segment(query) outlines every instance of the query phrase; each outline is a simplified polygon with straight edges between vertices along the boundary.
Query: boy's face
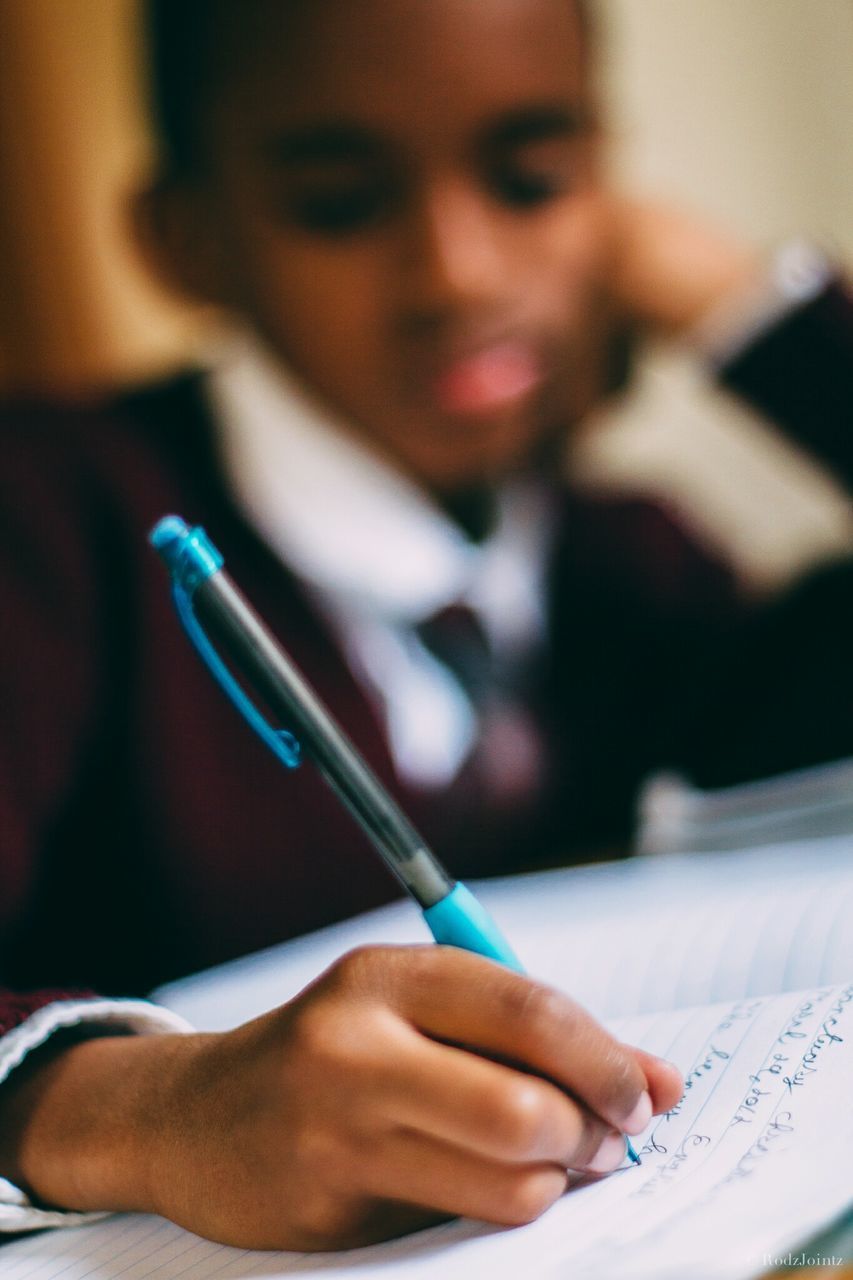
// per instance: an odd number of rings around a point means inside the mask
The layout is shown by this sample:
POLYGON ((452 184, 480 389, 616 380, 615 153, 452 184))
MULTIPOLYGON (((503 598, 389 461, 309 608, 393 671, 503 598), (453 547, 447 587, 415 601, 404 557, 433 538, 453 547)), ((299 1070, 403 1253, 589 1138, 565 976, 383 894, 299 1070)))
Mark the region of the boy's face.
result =
POLYGON ((569 416, 587 322, 593 313, 603 238, 586 65, 579 21, 568 0, 254 0, 234 35, 233 66, 205 124, 211 161, 196 195, 195 214, 205 225, 197 240, 204 290, 248 318, 279 354, 345 418, 431 488, 440 491, 492 479, 523 463, 540 439, 569 416))

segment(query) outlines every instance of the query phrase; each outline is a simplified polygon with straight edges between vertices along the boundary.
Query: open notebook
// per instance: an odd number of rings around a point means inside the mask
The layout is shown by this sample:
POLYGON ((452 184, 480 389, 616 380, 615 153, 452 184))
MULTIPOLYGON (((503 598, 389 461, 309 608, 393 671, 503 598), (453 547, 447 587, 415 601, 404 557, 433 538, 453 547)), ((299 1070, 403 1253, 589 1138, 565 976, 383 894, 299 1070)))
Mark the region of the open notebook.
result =
MULTIPOLYGON (((303 1275, 459 1280, 481 1275, 555 1277, 748 1277, 765 1271, 847 1213, 853 1196, 853 836, 733 853, 647 859, 484 883, 477 890, 505 929, 530 972, 572 992, 624 1038, 675 1060, 685 1073, 689 1089, 673 1114, 655 1119, 637 1143, 643 1164, 574 1190, 532 1226, 506 1232, 462 1220, 387 1245, 336 1255, 250 1253, 207 1243, 159 1219, 125 1214, 88 1227, 47 1233, 2 1248, 0 1264, 3 1280, 235 1280, 303 1275)), ((164 989, 159 998, 207 1030, 227 1027, 289 998, 346 948, 369 941, 425 941, 425 928, 412 905, 403 902, 164 989)))

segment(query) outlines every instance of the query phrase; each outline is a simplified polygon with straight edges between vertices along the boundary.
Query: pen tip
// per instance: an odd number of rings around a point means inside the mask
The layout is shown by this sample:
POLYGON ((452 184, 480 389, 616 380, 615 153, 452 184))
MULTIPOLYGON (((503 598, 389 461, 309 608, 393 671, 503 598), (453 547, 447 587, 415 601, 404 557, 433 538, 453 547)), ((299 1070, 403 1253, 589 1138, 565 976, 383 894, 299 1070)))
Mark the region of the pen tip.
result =
POLYGON ((626 1154, 632 1163, 636 1165, 641 1165, 641 1159, 627 1135, 625 1137, 626 1154))

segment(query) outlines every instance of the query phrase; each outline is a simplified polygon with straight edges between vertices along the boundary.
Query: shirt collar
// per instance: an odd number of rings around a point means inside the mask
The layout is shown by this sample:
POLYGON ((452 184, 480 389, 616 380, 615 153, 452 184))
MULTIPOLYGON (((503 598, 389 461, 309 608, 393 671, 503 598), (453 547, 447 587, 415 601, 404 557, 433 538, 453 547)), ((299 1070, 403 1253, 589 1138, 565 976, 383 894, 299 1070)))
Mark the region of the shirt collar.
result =
POLYGON ((414 482, 364 443, 314 397, 298 378, 257 342, 246 335, 231 342, 209 375, 208 390, 219 435, 220 454, 237 503, 275 552, 315 589, 345 610, 414 623, 468 592, 481 552, 414 482))

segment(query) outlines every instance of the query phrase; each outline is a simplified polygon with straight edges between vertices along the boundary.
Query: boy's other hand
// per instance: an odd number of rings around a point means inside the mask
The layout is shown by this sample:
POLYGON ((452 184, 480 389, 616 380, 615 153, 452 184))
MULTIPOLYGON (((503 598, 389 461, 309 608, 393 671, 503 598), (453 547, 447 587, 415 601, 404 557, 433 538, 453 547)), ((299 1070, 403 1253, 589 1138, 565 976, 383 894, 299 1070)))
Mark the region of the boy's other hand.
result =
POLYGON ((606 1172, 624 1162, 624 1132, 636 1134, 680 1097, 681 1081, 675 1067, 619 1043, 568 997, 479 957, 448 947, 366 948, 344 956, 292 1002, 229 1033, 92 1041, 69 1049, 42 1067, 18 1091, 17 1158, 1 1171, 22 1180, 41 1201, 82 1209, 136 1209, 161 1213, 202 1236, 244 1248, 333 1249, 365 1244, 460 1214, 506 1226, 532 1221, 565 1192, 573 1171, 606 1172))
POLYGON ((632 322, 660 335, 681 336, 703 321, 718 308, 731 304, 757 284, 762 278, 761 256, 734 237, 695 216, 661 204, 640 201, 614 195, 608 202, 611 249, 606 287, 620 311, 632 322))

